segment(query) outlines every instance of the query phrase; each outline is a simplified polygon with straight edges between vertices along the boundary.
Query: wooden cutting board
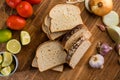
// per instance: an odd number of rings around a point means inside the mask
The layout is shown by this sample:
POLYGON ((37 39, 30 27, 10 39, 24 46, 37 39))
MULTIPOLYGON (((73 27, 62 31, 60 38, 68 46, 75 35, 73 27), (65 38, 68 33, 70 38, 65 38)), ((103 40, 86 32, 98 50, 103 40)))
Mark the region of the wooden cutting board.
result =
MULTIPOLYGON (((0 77, 0 80, 120 80, 120 65, 117 63, 118 59, 119 58, 120 58, 114 50, 109 53, 109 54, 105 56, 105 64, 103 69, 93 69, 88 65, 88 61, 91 55, 96 54, 96 45, 98 41, 106 42, 112 46, 113 47, 115 45, 109 37, 106 32, 102 32, 95 26, 98 24, 102 24, 101 17, 99 17, 89 13, 85 8, 84 5, 84 3, 85 2, 76 4, 81 10, 81 15, 84 23, 88 28, 91 31, 92 35, 91 39, 92 45, 81 60, 74 70, 73 70, 69 67, 66 64, 64 71, 61 73, 49 70, 49 71, 42 72, 42 73, 38 71, 38 69, 31 67, 31 64, 33 59, 35 55, 36 48, 43 42, 48 40, 46 36, 42 31, 41 29, 41 25, 43 22, 44 17, 45 17, 53 6, 60 3, 65 3, 65 0, 43 0, 43 2, 42 3, 38 5, 34 5, 34 14, 31 18, 27 19, 27 24, 24 30, 28 31, 30 34, 32 39, 30 44, 26 46, 22 46, 22 49, 19 54, 15 55, 18 57, 19 62, 19 66, 16 73, 13 75, 9 77, 0 77)), ((5 4, 5 0, 0 0, 0 29, 6 27, 5 22, 8 16, 15 12, 16 11, 10 8, 5 4)), ((118 0, 114 0, 114 9, 119 15, 120 17, 120 1, 118 0)), ((18 39, 19 41, 19 37, 20 31, 12 31, 13 33, 13 38, 18 39)), ((5 44, 0 44, 0 51, 4 51, 5 49, 5 45, 7 44, 3 43, 5 44)))

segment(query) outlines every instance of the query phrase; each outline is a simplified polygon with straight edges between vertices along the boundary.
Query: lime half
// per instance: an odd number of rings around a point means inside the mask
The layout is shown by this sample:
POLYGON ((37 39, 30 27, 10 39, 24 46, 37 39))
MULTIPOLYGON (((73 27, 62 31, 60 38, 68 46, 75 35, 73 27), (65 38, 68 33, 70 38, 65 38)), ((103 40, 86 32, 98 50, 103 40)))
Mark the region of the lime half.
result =
POLYGON ((2 67, 4 67, 8 66, 12 63, 13 59, 12 54, 8 52, 4 52, 6 53, 3 53, 3 58, 2 67))
POLYGON ((21 31, 20 38, 21 36, 21 41, 22 45, 26 45, 30 43, 31 38, 29 33, 26 31, 21 31))
POLYGON ((1 74, 5 76, 7 76, 11 73, 11 69, 10 66, 6 66, 8 67, 4 67, 1 71, 1 74))
POLYGON ((0 65, 2 63, 3 59, 2 55, 0 55, 0 65))
POLYGON ((19 53, 21 49, 21 45, 19 41, 15 39, 13 39, 7 42, 7 46, 6 47, 8 51, 14 54, 15 54, 19 53))

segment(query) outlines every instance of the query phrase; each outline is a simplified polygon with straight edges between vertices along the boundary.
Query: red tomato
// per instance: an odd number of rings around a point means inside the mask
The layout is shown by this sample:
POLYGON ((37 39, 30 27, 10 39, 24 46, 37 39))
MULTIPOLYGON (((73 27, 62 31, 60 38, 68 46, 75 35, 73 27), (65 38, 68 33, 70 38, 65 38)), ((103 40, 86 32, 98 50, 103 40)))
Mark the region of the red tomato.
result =
POLYGON ((16 8, 19 15, 25 18, 27 18, 31 16, 32 16, 33 12, 33 9, 31 4, 26 1, 23 1, 19 3, 16 8))
POLYGON ((25 0, 31 4, 39 4, 41 1, 42 0, 25 0))
POLYGON ((6 0, 7 5, 11 7, 12 8, 16 8, 16 6, 23 0, 6 0))
POLYGON ((23 18, 19 16, 13 15, 12 15, 8 17, 7 21, 7 25, 10 29, 15 30, 20 30, 24 28, 26 24, 26 20, 23 18))

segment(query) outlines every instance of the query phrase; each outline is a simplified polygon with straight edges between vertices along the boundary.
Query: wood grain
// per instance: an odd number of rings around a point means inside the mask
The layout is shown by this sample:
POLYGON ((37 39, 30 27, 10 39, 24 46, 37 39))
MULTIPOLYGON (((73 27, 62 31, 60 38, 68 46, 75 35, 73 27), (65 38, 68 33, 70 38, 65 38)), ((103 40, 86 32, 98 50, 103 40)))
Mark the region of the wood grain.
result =
MULTIPOLYGON (((18 54, 17 55, 19 62, 19 66, 16 73, 13 75, 9 77, 0 77, 0 80, 120 80, 120 65, 118 65, 117 61, 119 57, 115 51, 114 50, 109 53, 109 54, 105 56, 105 64, 103 69, 102 70, 98 69, 93 69, 88 65, 88 61, 91 55, 96 54, 96 43, 100 41, 109 43, 113 48, 115 44, 114 43, 107 34, 106 32, 102 32, 95 26, 98 24, 102 24, 101 17, 99 17, 89 13, 85 8, 84 5, 84 3, 80 3, 76 4, 81 10, 82 11, 81 15, 84 23, 88 28, 93 35, 92 35, 91 39, 92 45, 81 60, 74 70, 67 66, 65 67, 64 72, 61 73, 49 70, 49 71, 42 72, 42 73, 38 71, 38 69, 30 67, 33 59, 35 55, 35 52, 37 48, 40 44, 48 39, 44 33, 42 32, 41 27, 44 18, 49 12, 52 7, 57 4, 61 3, 65 3, 65 0, 43 0, 41 4, 35 5, 33 6, 34 10, 34 15, 28 19, 27 20, 27 24, 24 30, 28 31, 30 34, 32 39, 30 44, 26 46, 23 46, 21 52, 18 54)), ((6 5, 5 0, 1 0, 0 3, 0 29, 5 28, 6 26, 5 22, 8 16, 12 14, 16 14, 16 11, 10 8, 6 5)), ((120 16, 120 1, 118 0, 113 0, 114 4, 114 9, 120 16)), ((19 37, 20 31, 12 31, 13 33, 13 38, 20 40, 19 39, 19 37)), ((5 47, 6 43, 2 44, 0 44, 0 51, 2 51, 6 50, 5 47)))

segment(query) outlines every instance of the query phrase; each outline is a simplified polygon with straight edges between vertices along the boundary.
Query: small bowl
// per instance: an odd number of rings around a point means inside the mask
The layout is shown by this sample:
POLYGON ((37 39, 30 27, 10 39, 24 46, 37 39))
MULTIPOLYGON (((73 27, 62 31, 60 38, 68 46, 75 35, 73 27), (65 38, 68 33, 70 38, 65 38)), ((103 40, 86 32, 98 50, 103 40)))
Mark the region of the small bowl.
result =
MULTIPOLYGON (((15 67, 13 71, 7 76, 9 76, 15 73, 18 67, 18 61, 17 57, 13 54, 12 54, 14 62, 15 62, 15 67)), ((0 52, 0 54, 4 54, 4 52, 0 52)), ((3 76, 5 75, 2 75, 0 72, 0 76, 3 76)))

